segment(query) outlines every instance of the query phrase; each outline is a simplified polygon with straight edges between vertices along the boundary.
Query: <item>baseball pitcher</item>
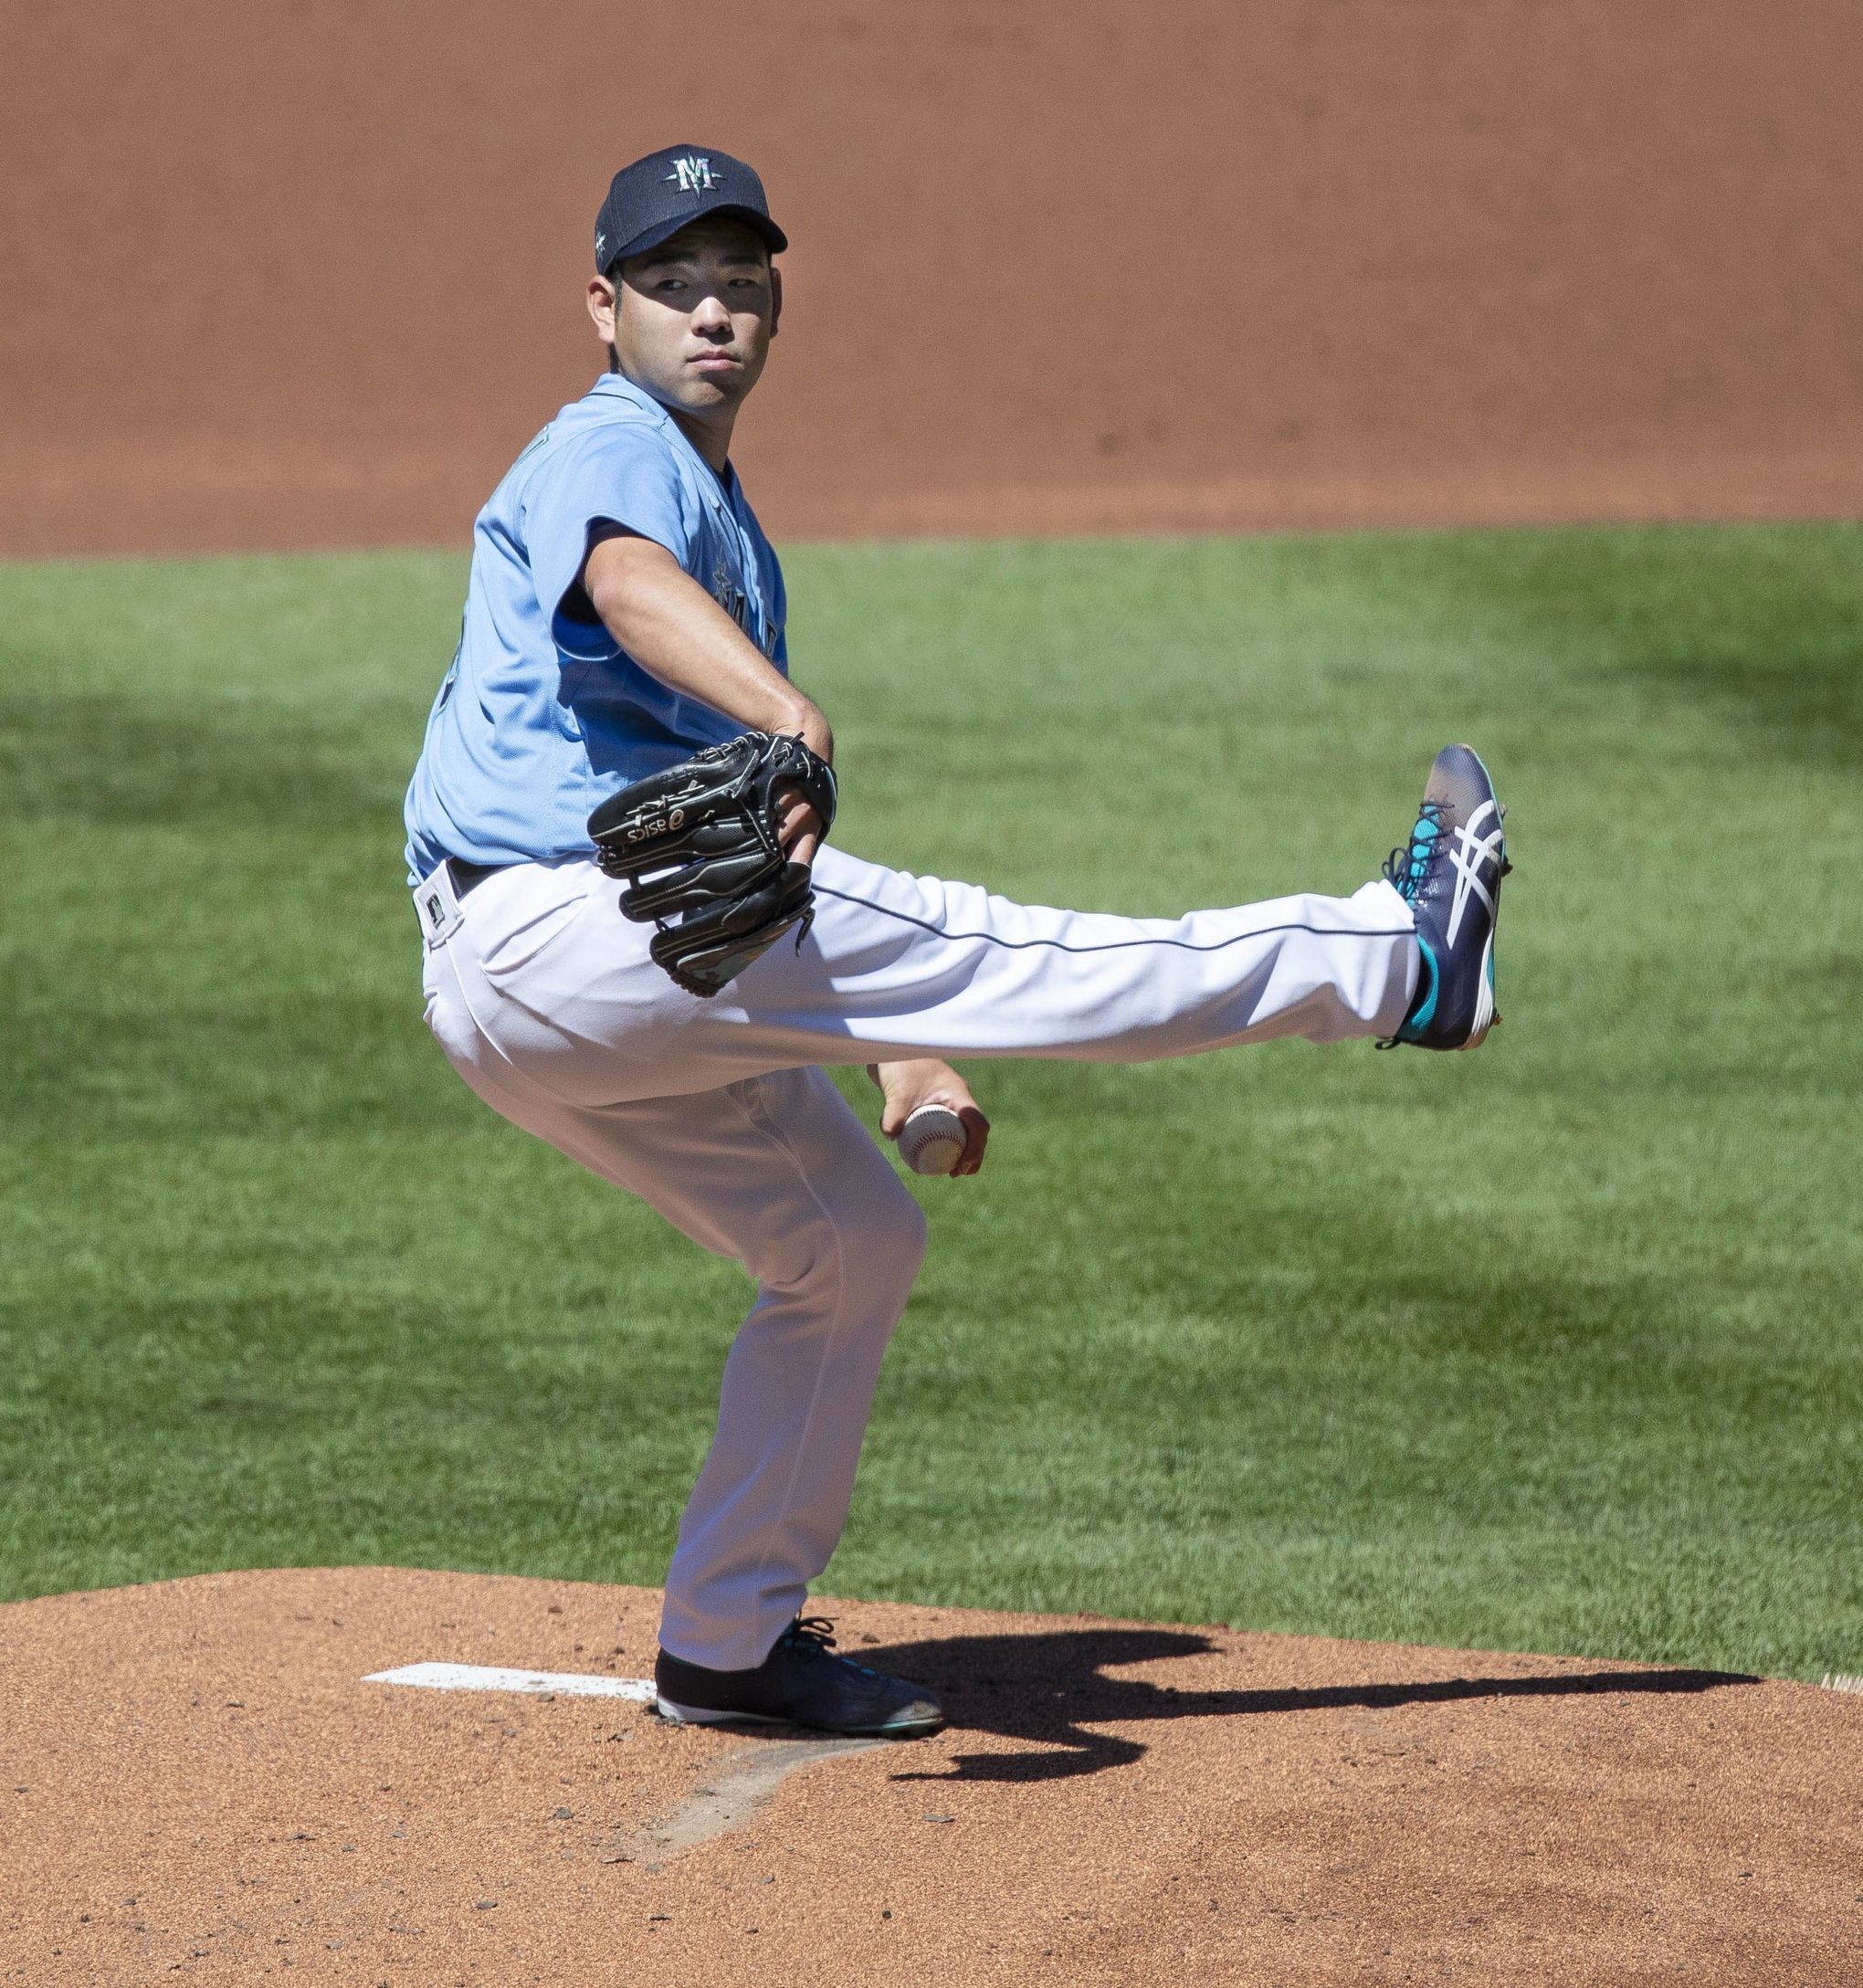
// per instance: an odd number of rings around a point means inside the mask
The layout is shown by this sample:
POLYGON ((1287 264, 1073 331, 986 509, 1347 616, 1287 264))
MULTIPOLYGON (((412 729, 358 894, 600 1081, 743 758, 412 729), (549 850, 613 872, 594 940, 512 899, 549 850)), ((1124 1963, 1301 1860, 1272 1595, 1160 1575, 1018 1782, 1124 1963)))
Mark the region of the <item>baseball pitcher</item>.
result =
POLYGON ((408 876, 423 935, 426 1022, 461 1078, 495 1110, 657 1209, 694 1242, 744 1267, 757 1293, 726 1360, 716 1435, 681 1522, 666 1588, 656 1684, 663 1715, 699 1721, 784 1720, 844 1733, 924 1734, 944 1719, 932 1691, 848 1662, 805 1600, 842 1532, 878 1372, 926 1244, 921 1212, 824 1068, 864 1065, 881 1092, 884 1132, 932 1101, 959 1113, 968 1135, 958 1172, 980 1165, 989 1127, 949 1057, 1041 1057, 1131 1063, 1291 1036, 1473 1048, 1493 1023, 1495 920, 1506 863, 1500 808, 1481 761, 1459 744, 1438 755, 1414 825, 1376 878, 1345 899, 1309 894, 1152 920, 1020 905, 968 883, 901 874, 834 846, 834 742, 826 716, 788 679, 783 574, 729 458, 736 415, 762 375, 780 317, 782 233, 751 168, 717 150, 678 145, 617 173, 597 218, 588 305, 608 368, 528 445, 478 516, 461 638, 434 705, 406 802, 408 876))

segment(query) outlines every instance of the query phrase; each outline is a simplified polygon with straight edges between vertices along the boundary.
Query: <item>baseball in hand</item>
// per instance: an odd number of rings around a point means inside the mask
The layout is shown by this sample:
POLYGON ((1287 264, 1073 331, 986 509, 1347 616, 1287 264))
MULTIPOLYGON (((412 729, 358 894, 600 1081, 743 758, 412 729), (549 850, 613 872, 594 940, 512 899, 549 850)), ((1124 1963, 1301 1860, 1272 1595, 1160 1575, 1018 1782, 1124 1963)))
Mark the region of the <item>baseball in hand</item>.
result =
POLYGON ((962 1160, 967 1146, 966 1133, 958 1114, 942 1104, 922 1105, 909 1115, 898 1136, 897 1145, 905 1162, 915 1173, 926 1175, 949 1175, 962 1160))

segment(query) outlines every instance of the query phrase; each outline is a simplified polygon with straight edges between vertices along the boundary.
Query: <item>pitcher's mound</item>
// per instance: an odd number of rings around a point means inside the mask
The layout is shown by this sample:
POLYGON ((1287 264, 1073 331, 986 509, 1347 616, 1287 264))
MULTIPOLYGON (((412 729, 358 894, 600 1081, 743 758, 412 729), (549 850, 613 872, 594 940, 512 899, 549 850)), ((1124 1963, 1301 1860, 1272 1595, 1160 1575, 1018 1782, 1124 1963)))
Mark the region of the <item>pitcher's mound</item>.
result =
POLYGON ((1837 1984, 1863 1979, 1863 1698, 1721 1673, 1061 1618, 823 1602, 850 1654, 938 1687, 955 1723, 933 1741, 870 1746, 666 1727, 619 1682, 650 1674, 658 1597, 638 1589, 385 1568, 234 1573, 17 1604, 0 1609, 3 1979, 11 1983, 319 1981, 351 1988, 785 1984, 1310 1984, 1348 1983, 1837 1984), (622 1695, 589 1696, 569 1685, 430 1689, 369 1678, 419 1664, 614 1679, 622 1695))

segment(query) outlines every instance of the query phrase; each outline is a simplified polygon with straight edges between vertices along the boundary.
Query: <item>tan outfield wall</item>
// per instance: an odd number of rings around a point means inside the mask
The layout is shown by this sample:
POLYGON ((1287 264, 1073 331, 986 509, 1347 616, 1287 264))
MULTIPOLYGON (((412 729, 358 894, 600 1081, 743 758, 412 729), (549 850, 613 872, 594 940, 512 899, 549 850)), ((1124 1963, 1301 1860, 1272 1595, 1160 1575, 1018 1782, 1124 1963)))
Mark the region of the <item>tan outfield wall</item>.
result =
POLYGON ((592 377, 597 354, 580 307, 594 212, 612 167, 642 150, 690 138, 752 157, 792 238, 789 314, 738 452, 754 499, 778 533, 1016 532, 1548 519, 1855 513, 1863 510, 1863 28, 1857 0, 1060 0, 708 6, 177 0, 166 8, 26 1, 9 15, 0 153, 0 554, 463 540, 472 511, 527 435, 592 377))

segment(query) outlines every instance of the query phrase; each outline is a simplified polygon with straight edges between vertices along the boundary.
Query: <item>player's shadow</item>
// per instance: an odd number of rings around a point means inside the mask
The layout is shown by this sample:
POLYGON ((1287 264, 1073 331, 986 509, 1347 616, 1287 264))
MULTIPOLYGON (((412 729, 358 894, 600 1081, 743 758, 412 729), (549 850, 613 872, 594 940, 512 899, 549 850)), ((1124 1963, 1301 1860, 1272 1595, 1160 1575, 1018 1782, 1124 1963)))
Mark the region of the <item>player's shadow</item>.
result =
POLYGON ((1481 1699, 1613 1693, 1692 1693, 1760 1682, 1752 1676, 1692 1669, 1605 1669, 1521 1677, 1472 1678, 1269 1689, 1203 1689, 1108 1675, 1124 1667, 1203 1654, 1216 1646, 1194 1630, 1110 1627, 962 1637, 847 1650, 860 1661, 936 1688, 955 1728, 1025 1741, 1038 1751, 958 1754, 951 1772, 896 1772, 892 1779, 1033 1782, 1079 1775, 1131 1763, 1148 1751, 1140 1741, 1090 1730, 1096 1726, 1162 1720, 1262 1715, 1334 1708, 1380 1708, 1481 1699))

